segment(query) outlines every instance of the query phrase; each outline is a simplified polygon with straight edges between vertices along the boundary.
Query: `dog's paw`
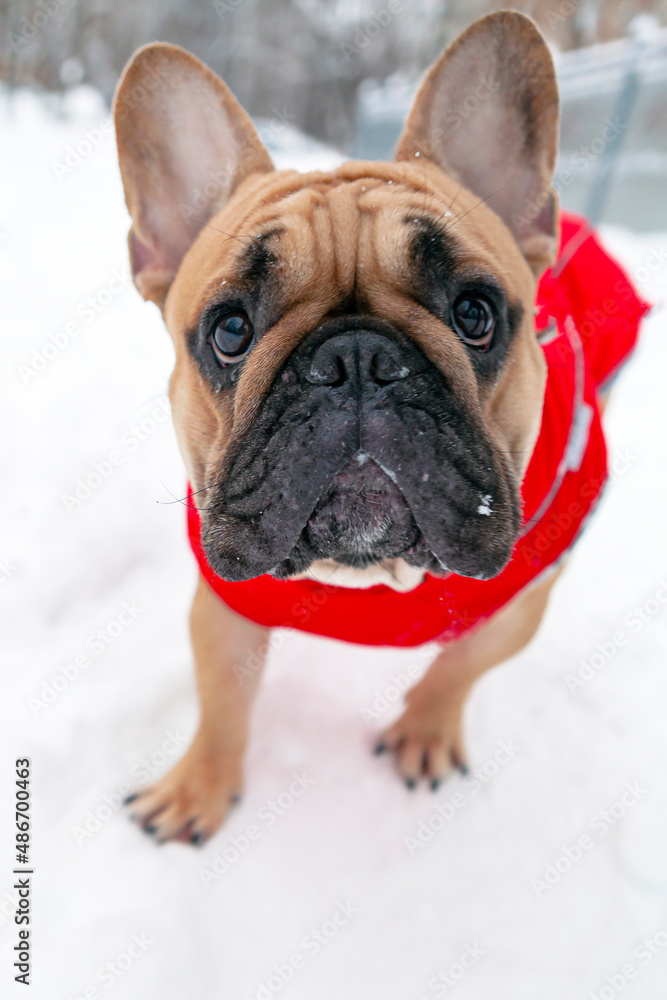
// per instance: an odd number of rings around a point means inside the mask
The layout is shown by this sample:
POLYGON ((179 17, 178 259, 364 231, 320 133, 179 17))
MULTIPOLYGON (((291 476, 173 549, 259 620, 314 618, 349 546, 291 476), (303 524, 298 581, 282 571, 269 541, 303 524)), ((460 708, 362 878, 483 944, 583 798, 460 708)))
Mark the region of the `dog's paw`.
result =
POLYGON ((158 844, 170 841, 201 845, 220 827, 229 809, 240 800, 242 783, 242 754, 204 754, 195 743, 180 762, 151 787, 129 796, 125 801, 131 816, 147 834, 154 836, 158 844))
POLYGON ((468 771, 462 732, 461 709, 453 707, 445 710, 435 700, 434 704, 408 704, 402 716, 379 737, 375 747, 375 753, 393 752, 397 770, 408 788, 413 789, 422 778, 429 782, 434 792, 455 768, 465 775, 468 771))

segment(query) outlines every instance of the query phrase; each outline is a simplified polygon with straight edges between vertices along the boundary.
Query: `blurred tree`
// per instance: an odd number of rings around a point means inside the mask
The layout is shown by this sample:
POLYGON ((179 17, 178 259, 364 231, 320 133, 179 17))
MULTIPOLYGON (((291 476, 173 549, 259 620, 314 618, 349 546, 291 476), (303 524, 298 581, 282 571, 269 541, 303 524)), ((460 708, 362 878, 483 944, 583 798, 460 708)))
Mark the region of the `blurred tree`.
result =
MULTIPOLYGON (((347 149, 352 144, 357 90, 366 79, 381 81, 395 74, 413 82, 445 44, 477 16, 504 5, 482 0, 186 0, 0 0, 0 30, 6 41, 0 60, 0 77, 11 86, 28 85, 58 91, 82 80, 96 86, 110 102, 121 69, 136 48, 154 39, 177 43, 192 51, 219 73, 252 115, 270 117, 277 113, 316 137, 347 149)), ((521 0, 513 5, 532 15, 552 42, 564 49, 623 34, 634 13, 647 11, 666 22, 667 0, 521 0)))

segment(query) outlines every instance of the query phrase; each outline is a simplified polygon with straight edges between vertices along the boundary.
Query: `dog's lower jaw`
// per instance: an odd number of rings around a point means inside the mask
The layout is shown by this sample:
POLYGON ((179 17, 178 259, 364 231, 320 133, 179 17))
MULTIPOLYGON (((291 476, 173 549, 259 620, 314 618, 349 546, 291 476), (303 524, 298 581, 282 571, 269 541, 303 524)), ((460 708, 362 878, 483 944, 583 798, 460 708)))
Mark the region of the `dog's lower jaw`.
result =
POLYGON ((294 580, 310 579, 318 583, 350 588, 365 589, 379 585, 384 585, 396 591, 403 593, 414 590, 424 580, 426 570, 412 566, 401 558, 384 560, 364 568, 348 566, 331 559, 315 560, 306 572, 298 573, 288 578, 294 580))

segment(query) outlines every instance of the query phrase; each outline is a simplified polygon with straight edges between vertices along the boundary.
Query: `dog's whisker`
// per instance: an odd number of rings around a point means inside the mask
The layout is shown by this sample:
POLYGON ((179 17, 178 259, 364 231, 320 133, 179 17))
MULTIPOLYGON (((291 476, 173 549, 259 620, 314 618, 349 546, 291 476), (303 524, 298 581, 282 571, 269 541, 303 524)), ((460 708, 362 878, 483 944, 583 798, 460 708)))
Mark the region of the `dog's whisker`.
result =
POLYGON ((175 503, 185 504, 193 509, 200 511, 203 511, 207 508, 199 508, 194 505, 187 504, 186 501, 199 494, 200 493, 208 491, 218 485, 217 483, 212 484, 199 490, 192 492, 181 498, 177 497, 167 485, 160 479, 161 484, 174 499, 171 501, 155 501, 161 505, 171 505, 175 503))
POLYGON ((209 228, 221 234, 227 238, 225 239, 234 239, 241 240, 246 239, 252 242, 258 237, 256 237, 249 234, 229 234, 208 222, 204 224, 203 228, 209 228))
POLYGON ((458 187, 451 201, 445 210, 441 215, 435 222, 439 222, 443 217, 451 215, 453 206, 463 186, 459 183, 458 187))
POLYGON ((457 224, 469 214, 481 205, 487 202, 497 194, 501 192, 508 185, 503 185, 495 191, 491 192, 488 196, 479 200, 478 202, 465 212, 455 218, 450 224, 452 227, 457 224))
POLYGON ((241 242, 248 241, 243 245, 250 246, 261 237, 256 235, 244 234, 236 235, 227 233, 209 223, 205 223, 203 228, 209 228, 225 236, 225 240, 221 241, 221 245, 228 241, 233 239, 241 242))

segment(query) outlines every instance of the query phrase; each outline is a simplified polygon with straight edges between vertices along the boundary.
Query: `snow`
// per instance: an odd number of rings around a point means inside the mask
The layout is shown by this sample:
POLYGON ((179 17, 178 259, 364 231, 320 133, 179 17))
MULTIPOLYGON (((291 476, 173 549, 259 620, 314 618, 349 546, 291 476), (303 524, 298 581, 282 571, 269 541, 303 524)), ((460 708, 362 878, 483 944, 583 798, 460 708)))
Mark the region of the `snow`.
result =
MULTIPOLYGON (((662 502, 667 490, 664 372, 667 368, 666 314, 658 308, 645 323, 641 347, 615 389, 608 420, 614 481, 557 587, 542 630, 529 649, 478 683, 465 714, 473 777, 454 777, 434 795, 423 788, 410 793, 393 777, 390 760, 371 756, 375 733, 398 712, 398 693, 425 669, 431 650, 368 650, 295 634, 277 635, 253 720, 245 798, 219 834, 200 850, 152 844, 118 810, 120 794, 143 785, 177 758, 196 724, 196 702, 185 621, 195 579, 181 504, 185 477, 166 411, 165 392, 174 353, 154 307, 143 303, 127 279, 126 218, 111 135, 99 128, 106 112, 82 91, 58 119, 27 94, 0 106, 3 138, 0 273, 3 300, 0 461, 4 474, 0 550, 2 804, 0 890, 0 959, 5 983, 12 977, 12 765, 15 757, 33 760, 34 1000, 107 997, 119 1000, 286 997, 290 1000, 417 1000, 455 993, 458 1000, 556 1000, 623 993, 624 1000, 663 1000, 667 981, 667 785, 666 671, 667 540, 662 502), (59 181, 53 165, 97 127, 100 141, 59 181), (554 885, 536 889, 548 870, 554 885)), ((665 297, 667 233, 641 235, 606 229, 604 236, 654 302, 665 297)), ((12 983, 4 995, 22 997, 24 988, 12 983)))
POLYGON ((492 512, 491 507, 492 498, 491 495, 480 495, 481 502, 477 509, 477 513, 480 515, 491 516, 492 512))

